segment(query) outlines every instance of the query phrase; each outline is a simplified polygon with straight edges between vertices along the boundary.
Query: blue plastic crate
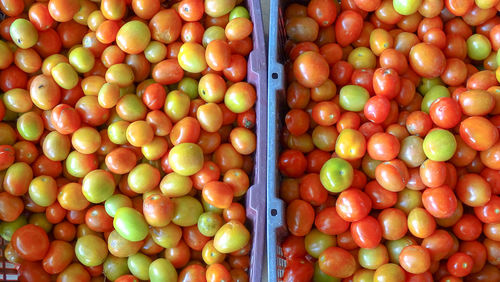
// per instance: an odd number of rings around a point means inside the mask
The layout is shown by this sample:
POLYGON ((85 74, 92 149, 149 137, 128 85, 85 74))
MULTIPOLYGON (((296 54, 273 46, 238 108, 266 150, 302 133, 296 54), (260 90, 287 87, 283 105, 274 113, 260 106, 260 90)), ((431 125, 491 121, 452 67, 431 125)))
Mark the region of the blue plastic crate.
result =
POLYGON ((284 236, 288 234, 285 223, 285 203, 279 197, 279 182, 280 177, 277 167, 277 161, 280 150, 279 146, 280 142, 279 139, 284 111, 285 101, 285 85, 286 77, 284 69, 285 58, 284 47, 286 36, 285 26, 283 16, 284 10, 289 1, 283 0, 270 0, 269 40, 268 63, 268 116, 267 177, 267 249, 268 281, 279 281, 283 276, 286 262, 282 255, 280 243, 284 236))

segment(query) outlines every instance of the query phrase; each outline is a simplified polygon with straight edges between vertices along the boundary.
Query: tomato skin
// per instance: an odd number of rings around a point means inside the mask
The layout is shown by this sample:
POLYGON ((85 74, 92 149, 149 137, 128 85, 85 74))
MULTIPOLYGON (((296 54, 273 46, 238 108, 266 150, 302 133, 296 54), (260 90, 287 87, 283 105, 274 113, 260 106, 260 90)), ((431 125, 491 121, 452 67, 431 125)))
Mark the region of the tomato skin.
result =
POLYGON ((335 31, 337 42, 343 47, 344 47, 355 41, 360 35, 362 30, 363 23, 363 19, 360 14, 356 12, 351 10, 347 10, 340 13, 337 18, 335 25, 335 31))
POLYGON ((298 236, 305 236, 310 230, 314 222, 314 210, 310 204, 302 200, 294 200, 288 205, 286 214, 287 220, 287 225, 289 230, 293 235, 298 236))
POLYGON ((406 166, 403 161, 397 160, 393 160, 379 164, 375 170, 375 177, 378 183, 383 187, 388 190, 393 192, 397 192, 402 191, 405 187, 407 183, 409 178, 409 174, 406 166))
POLYGON ((397 201, 397 193, 388 190, 384 188, 376 181, 370 181, 365 185, 364 192, 370 197, 372 204, 372 209, 384 209, 389 208, 395 205, 397 201))
POLYGON ((424 206, 428 212, 432 215, 437 218, 446 218, 451 216, 454 212, 457 206, 457 200, 452 190, 447 186, 438 186, 440 187, 427 188, 422 195, 422 201, 424 206))
POLYGON ((442 51, 437 47, 433 45, 426 43, 420 43, 411 48, 410 53, 409 61, 411 66, 416 73, 423 77, 432 78, 440 76, 444 71, 446 64, 446 59, 442 51), (429 58, 433 58, 430 61, 429 58))
POLYGON ((351 188, 346 190, 342 192, 337 199, 336 204, 336 210, 339 216, 344 220, 350 222, 355 222, 360 220, 366 217, 370 212, 372 207, 372 203, 370 199, 367 194, 360 190, 351 188))
POLYGON ((279 159, 279 168, 280 172, 286 176, 293 177, 298 177, 302 175, 305 171, 307 167, 307 161, 304 155, 300 152, 296 150, 287 150, 282 152, 279 159))
POLYGON ((315 220, 315 224, 316 228, 322 232, 328 235, 337 235, 342 233, 348 230, 349 226, 349 222, 341 218, 334 207, 328 207, 317 213, 315 220))
POLYGON ((471 272, 473 266, 473 262, 472 258, 468 255, 460 252, 458 252, 449 257, 447 263, 447 270, 453 275, 457 277, 463 277, 467 275, 471 272))
POLYGON ((354 241, 359 247, 364 248, 373 248, 377 246, 380 242, 382 238, 382 231, 379 222, 373 216, 367 216, 362 219, 358 221, 351 223, 350 230, 353 237, 354 241))
POLYGON ((364 113, 366 118, 375 123, 382 123, 387 117, 389 115, 390 103, 388 99, 381 95, 377 95, 370 98, 367 102, 364 107, 364 113))
POLYGON ((330 1, 320 0, 314 0, 308 3, 307 10, 307 14, 317 22, 320 26, 324 27, 329 26, 333 24, 336 18, 337 14, 337 6, 330 1), (329 11, 325 14, 324 11, 329 11))
POLYGON ((400 91, 401 87, 400 80, 398 73, 393 69, 387 68, 379 68, 374 72, 373 79, 373 87, 375 94, 385 97, 388 99, 392 99, 396 97, 400 91))
POLYGON ((318 52, 308 51, 301 54, 293 63, 294 74, 297 76, 296 78, 298 82, 302 85, 306 87, 311 88, 317 87, 323 84, 328 78, 330 73, 328 64, 326 61, 318 52))
POLYGON ((474 149, 478 151, 484 151, 490 148, 495 144, 499 137, 499 131, 494 127, 490 121, 483 117, 475 116, 473 117, 469 117, 460 123, 460 135, 467 145, 474 149))
POLYGON ((73 247, 70 243, 64 241, 56 240, 51 242, 47 253, 42 262, 43 267, 46 272, 50 274, 56 274, 62 272, 71 262, 74 256, 74 252, 73 247))
POLYGON ((28 224, 16 230, 12 236, 12 244, 14 248, 23 260, 34 261, 42 260, 45 256, 49 248, 49 240, 47 235, 43 229, 39 227, 32 224, 28 224))
POLYGON ((400 144, 396 137, 390 134, 386 133, 376 133, 368 139, 367 150, 370 157, 376 160, 387 161, 394 159, 398 155, 400 148, 400 144))
POLYGON ((325 273, 329 275, 334 277, 345 278, 351 276, 355 272, 356 266, 356 262, 353 256, 347 251, 341 248, 337 247, 329 247, 320 255, 319 260, 319 268, 325 273))

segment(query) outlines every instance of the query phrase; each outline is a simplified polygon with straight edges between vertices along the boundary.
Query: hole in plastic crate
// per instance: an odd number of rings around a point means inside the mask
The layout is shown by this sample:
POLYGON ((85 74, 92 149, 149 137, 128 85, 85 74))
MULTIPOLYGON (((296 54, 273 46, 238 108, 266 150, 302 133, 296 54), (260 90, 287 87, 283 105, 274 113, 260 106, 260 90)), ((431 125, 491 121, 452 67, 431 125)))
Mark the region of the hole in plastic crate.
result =
POLYGON ((277 214, 277 210, 275 209, 271 209, 271 214, 272 216, 276 216, 277 214))
POLYGON ((272 78, 274 79, 278 79, 278 77, 279 77, 277 73, 272 73, 272 78))

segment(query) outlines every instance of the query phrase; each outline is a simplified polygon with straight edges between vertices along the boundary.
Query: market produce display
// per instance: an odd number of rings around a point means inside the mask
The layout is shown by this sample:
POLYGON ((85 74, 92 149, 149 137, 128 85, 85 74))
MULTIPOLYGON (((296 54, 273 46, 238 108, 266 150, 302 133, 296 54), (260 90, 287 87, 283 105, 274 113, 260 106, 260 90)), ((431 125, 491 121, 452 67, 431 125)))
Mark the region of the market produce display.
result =
MULTIPOLYGON (((279 250, 267 257, 279 260, 277 269, 272 270, 270 280, 290 281, 500 281, 500 67, 500 58, 497 54, 500 47, 500 2, 496 0, 341 0, 312 0, 308 1, 280 1, 279 8, 282 26, 277 33, 274 44, 280 44, 280 31, 286 38, 283 46, 277 48, 276 64, 284 64, 286 85, 284 91, 269 94, 283 93, 286 107, 276 106, 283 114, 278 167, 280 175, 279 194, 285 205, 286 236, 277 235, 279 250)), ((274 80, 280 76, 274 67, 274 80)))
POLYGON ((0 23, 0 235, 7 243, 2 257, 17 266, 20 281, 139 281, 249 281, 251 231, 247 223, 244 197, 253 179, 254 156, 257 144, 255 103, 257 98, 255 86, 247 82, 247 58, 253 48, 252 34, 254 27, 248 11, 241 0, 190 0, 174 1, 152 0, 52 0, 46 1, 0 0, 0 9, 5 17, 0 23))

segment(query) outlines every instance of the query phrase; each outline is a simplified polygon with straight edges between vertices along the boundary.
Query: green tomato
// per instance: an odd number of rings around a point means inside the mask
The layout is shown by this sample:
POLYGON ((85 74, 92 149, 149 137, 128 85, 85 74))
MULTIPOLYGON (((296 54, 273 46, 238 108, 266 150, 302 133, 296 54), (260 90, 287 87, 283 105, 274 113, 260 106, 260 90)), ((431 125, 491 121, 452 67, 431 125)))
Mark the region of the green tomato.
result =
POLYGON ((231 11, 229 14, 229 21, 233 20, 233 19, 241 17, 245 18, 250 19, 250 16, 248 11, 245 7, 241 6, 238 6, 231 10, 231 11))
POLYGON ((214 239, 214 246, 216 250, 222 253, 230 253, 239 250, 247 245, 250 239, 250 233, 242 223, 236 220, 230 220, 221 227, 216 233, 214 239))
POLYGON ((407 246, 414 245, 416 244, 415 240, 408 236, 406 236, 402 238, 397 240, 390 240, 386 242, 387 250, 389 255, 390 261, 390 262, 394 263, 399 264, 399 256, 403 248, 407 246))
POLYGON ((353 277, 353 281, 357 281, 361 282, 368 281, 376 281, 374 280, 373 280, 375 272, 374 270, 368 269, 359 269, 361 270, 356 271, 353 277))
POLYGON ((144 51, 144 54, 147 60, 151 63, 157 63, 165 59, 167 54, 167 48, 162 42, 156 41, 151 41, 144 51))
POLYGON ((82 47, 76 47, 69 52, 69 62, 74 68, 74 69, 80 73, 84 73, 88 72, 93 68, 95 63, 95 59, 93 54, 89 49, 82 47))
POLYGON ((305 248, 308 254, 317 259, 323 251, 329 247, 336 246, 336 237, 334 236, 325 234, 318 230, 314 228, 305 236, 304 240, 305 248))
POLYGON ((224 28, 217 26, 212 26, 208 28, 207 28, 204 33, 202 39, 202 43, 205 48, 211 41, 219 39, 225 41, 226 39, 225 32, 224 28))
POLYGON ((128 268, 133 275, 138 278, 142 280, 149 280, 149 268, 152 262, 152 259, 142 253, 136 253, 135 255, 129 256, 127 262, 128 268))
POLYGON ((82 192, 85 197, 89 202, 94 203, 100 203, 105 201, 114 194, 115 188, 115 184, 113 175, 109 172, 101 169, 97 169, 90 172, 83 178, 82 185, 82 192))
POLYGON ((201 200, 203 207, 204 211, 207 212, 211 212, 221 215, 224 209, 218 208, 208 203, 202 198, 201 200))
POLYGON ((371 68, 375 68, 376 66, 377 59, 376 57, 370 49, 365 47, 359 47, 351 51, 348 57, 348 62, 356 69, 371 68))
POLYGON ((28 223, 25 216, 21 215, 17 218, 17 219, 11 222, 0 222, 0 236, 6 241, 11 241, 12 235, 16 230, 25 225, 28 223))
POLYGON ((474 60, 483 60, 487 58, 491 51, 491 44, 488 38, 485 36, 481 34, 472 34, 467 40, 467 52, 469 57, 474 60))
POLYGON ((34 26, 31 22, 27 20, 22 18, 17 18, 19 19, 14 20, 10 26, 9 32, 13 42, 20 48, 27 49, 33 47, 38 41, 38 32, 34 26))
POLYGON ((57 84, 61 87, 68 90, 73 88, 78 84, 79 78, 77 73, 73 67, 68 63, 64 62, 61 62, 55 66, 51 69, 51 73, 52 77, 57 84))
POLYGON ((452 158, 456 150, 457 144, 453 134, 447 130, 441 129, 434 129, 426 135, 424 140, 423 145, 424 152, 428 159, 435 161, 447 161, 452 158))
POLYGON ((119 145, 123 145, 128 143, 126 136, 126 130, 127 128, 130 124, 130 122, 122 120, 121 121, 117 121, 110 124, 107 130, 107 133, 109 138, 112 143, 119 145))
POLYGON ((420 83, 418 87, 418 92, 422 94, 422 95, 426 95, 426 94, 433 86, 440 85, 444 85, 440 77, 432 78, 426 78, 422 77, 420 81, 420 83))
POLYGON ((172 248, 176 246, 181 239, 182 235, 182 229, 174 223, 171 223, 167 225, 162 227, 152 227, 149 232, 154 242, 162 247, 167 248, 172 248))
POLYGON ((363 111, 364 106, 370 97, 368 91, 364 88, 360 86, 356 85, 347 85, 342 87, 339 94, 339 103, 342 108, 348 111, 352 111, 357 112, 363 111))
POLYGON ((127 264, 127 258, 122 258, 116 257, 110 254, 109 254, 103 264, 103 273, 106 277, 108 279, 111 281, 117 280, 116 279, 121 276, 129 273, 129 270, 127 264))
POLYGON ((10 66, 14 59, 13 51, 12 51, 7 43, 1 40, 0 41, 0 54, 2 54, 3 58, 0 62, 0 69, 4 69, 10 66))
POLYGON ((184 196, 172 199, 175 205, 174 212, 174 216, 172 222, 180 226, 185 227, 197 224, 199 216, 203 213, 203 208, 201 204, 198 200, 191 196, 184 196))
POLYGON ((134 94, 130 94, 130 90, 126 90, 125 95, 120 94, 122 95, 117 104, 116 107, 122 109, 118 112, 127 114, 120 116, 123 120, 131 122, 144 119, 147 113, 147 108, 142 101, 140 97, 134 94))
POLYGON ((496 59, 497 65, 500 66, 500 48, 497 52, 496 59))
POLYGON ((389 259, 388 253, 386 248, 383 244, 379 244, 377 247, 368 249, 366 248, 360 248, 358 254, 358 261, 362 267, 368 269, 375 270, 382 265, 388 263, 389 259))
POLYGON ((413 14, 417 11, 420 6, 422 2, 422 0, 394 0, 393 2, 393 6, 396 12, 402 15, 408 16, 409 15, 413 14))
POLYGON ((136 242, 145 239, 148 233, 148 226, 142 214, 136 210, 132 208, 128 207, 121 207, 116 211, 115 216, 113 221, 113 225, 116 231, 124 238, 130 241, 136 242))
POLYGON ((152 262, 149 267, 149 277, 151 282, 177 281, 178 275, 176 270, 170 261, 164 258, 159 258, 152 262))
POLYGON ((49 222, 47 218, 46 217, 45 213, 32 213, 29 218, 28 223, 31 224, 35 225, 43 229, 44 229, 44 231, 48 233, 52 230, 53 224, 49 222))
POLYGON ((78 239, 75 245, 75 254, 78 260, 85 266, 91 267, 100 265, 104 262, 108 254, 108 250, 106 242, 101 238, 95 235, 86 235, 79 238, 78 239))
POLYGON ((204 235, 205 236, 210 237, 214 236, 223 224, 224 222, 222 218, 219 214, 212 212, 206 212, 202 214, 201 214, 198 220, 197 226, 200 233, 204 235))
POLYGON ((188 115, 189 111, 190 101, 191 101, 188 95, 182 91, 177 90, 173 90, 167 94, 166 100, 164 106, 164 111, 167 115, 174 123, 178 121, 188 115))
POLYGON ((178 197, 186 195, 191 191, 193 184, 192 179, 188 176, 184 176, 174 172, 172 172, 163 177, 160 183, 160 187, 161 191, 165 196, 172 197, 178 197))
POLYGON ((23 138, 28 141, 37 141, 41 136, 44 130, 44 126, 42 118, 34 112, 28 112, 21 115, 17 120, 17 130, 21 136, 23 138))
POLYGON ((446 97, 450 97, 450 93, 448 89, 444 86, 440 85, 436 85, 431 88, 425 95, 422 100, 421 105, 421 110, 426 113, 429 113, 429 109, 432 103, 439 98, 446 97))
POLYGON ((331 276, 325 273, 320 269, 319 264, 317 261, 314 265, 314 270, 313 281, 316 282, 340 282, 341 280, 341 279, 334 277, 331 276))
POLYGON ((131 208, 133 207, 132 200, 128 197, 122 194, 115 194, 110 197, 106 200, 104 205, 105 207, 106 212, 109 216, 114 217, 116 213, 117 210, 122 207, 127 207, 131 208))
POLYGON ((341 192, 351 186, 353 179, 353 169, 350 163, 342 159, 338 158, 331 158, 324 164, 320 171, 320 180, 322 184, 328 191, 336 193, 341 192))
MULTIPOLYGON (((120 88, 120 97, 122 97, 126 95, 126 94, 133 95, 135 94, 129 94, 131 93, 135 93, 135 89, 136 89, 134 84, 130 84, 132 85, 122 86, 120 88)), ((117 83, 116 85, 118 85, 117 83)))
POLYGON ((188 95, 191 100, 195 99, 199 97, 198 92, 198 81, 192 78, 188 77, 184 77, 177 85, 177 89, 180 90, 188 95))
POLYGON ((417 207, 421 207, 423 206, 421 198, 422 192, 406 188, 404 189, 398 193, 398 198, 396 203, 394 207, 399 209, 408 214, 415 208, 417 207))
MULTIPOLYGON (((87 161, 89 160, 88 156, 92 156, 93 155, 88 155, 81 153, 77 151, 73 151, 71 152, 70 152, 65 161, 66 170, 67 170, 70 175, 78 178, 82 178, 88 174, 88 173, 94 169, 93 164, 89 165, 86 165, 82 164, 82 160, 86 160, 87 161)), ((96 163, 95 164, 97 167, 97 159, 95 159, 96 163)))

